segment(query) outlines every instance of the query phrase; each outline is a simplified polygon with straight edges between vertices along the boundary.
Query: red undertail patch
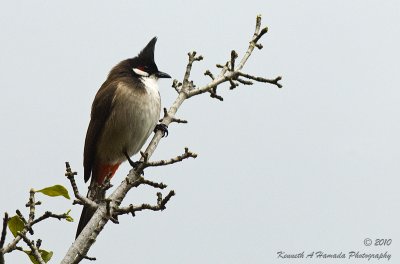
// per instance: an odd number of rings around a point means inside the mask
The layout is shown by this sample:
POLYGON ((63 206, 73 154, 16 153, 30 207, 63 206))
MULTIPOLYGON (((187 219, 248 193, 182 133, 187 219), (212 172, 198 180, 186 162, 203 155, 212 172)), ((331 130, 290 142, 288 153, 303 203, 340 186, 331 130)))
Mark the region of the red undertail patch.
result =
POLYGON ((96 178, 98 183, 100 184, 104 183, 105 179, 107 178, 111 179, 114 175, 120 164, 121 163, 116 163, 118 164, 100 164, 97 171, 97 176, 96 178))

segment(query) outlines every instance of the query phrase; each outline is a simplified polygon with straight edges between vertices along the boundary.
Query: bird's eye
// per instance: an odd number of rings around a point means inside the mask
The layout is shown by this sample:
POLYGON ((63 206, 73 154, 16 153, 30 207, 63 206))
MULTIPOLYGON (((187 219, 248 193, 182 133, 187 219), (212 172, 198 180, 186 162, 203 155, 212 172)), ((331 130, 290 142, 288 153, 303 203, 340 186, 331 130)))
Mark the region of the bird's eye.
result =
POLYGON ((149 67, 147 66, 139 66, 138 69, 142 70, 140 71, 148 72, 149 71, 149 67))
POLYGON ((147 66, 140 66, 132 69, 136 74, 141 76, 148 77, 150 75, 149 72, 149 67, 147 66))

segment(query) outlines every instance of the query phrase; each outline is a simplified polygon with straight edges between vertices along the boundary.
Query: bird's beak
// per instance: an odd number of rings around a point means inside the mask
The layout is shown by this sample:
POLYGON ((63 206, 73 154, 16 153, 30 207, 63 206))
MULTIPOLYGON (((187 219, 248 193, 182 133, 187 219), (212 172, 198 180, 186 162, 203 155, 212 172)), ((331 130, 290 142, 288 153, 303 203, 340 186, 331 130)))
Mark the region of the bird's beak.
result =
POLYGON ((172 77, 168 74, 160 71, 159 70, 156 74, 157 77, 160 78, 170 78, 172 77))

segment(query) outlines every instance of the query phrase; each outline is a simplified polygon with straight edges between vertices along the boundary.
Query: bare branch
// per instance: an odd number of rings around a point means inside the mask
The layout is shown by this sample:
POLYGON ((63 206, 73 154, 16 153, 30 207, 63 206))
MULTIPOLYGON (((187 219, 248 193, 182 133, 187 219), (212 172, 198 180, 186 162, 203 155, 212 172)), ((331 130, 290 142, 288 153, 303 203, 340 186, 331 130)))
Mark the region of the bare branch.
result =
POLYGON ((189 81, 190 83, 189 79, 192 67, 194 61, 200 61, 204 58, 201 55, 196 57, 196 51, 193 51, 188 53, 189 60, 187 65, 186 70, 183 81, 183 88, 186 87, 188 87, 189 81))
POLYGON ((119 224, 119 222, 117 218, 112 216, 111 209, 111 204, 112 200, 110 199, 105 199, 106 205, 107 216, 108 216, 111 221, 115 224, 119 224))
MULTIPOLYGON (((17 247, 16 245, 19 243, 20 239, 21 241, 21 236, 17 235, 19 236, 17 236, 9 243, 5 246, 4 247, 2 250, 3 255, 5 253, 13 252, 12 251, 18 248, 17 247)), ((21 231, 21 233, 26 234, 27 230, 26 227, 25 229, 21 231)))
POLYGON ((223 101, 223 97, 217 94, 216 92, 216 88, 217 87, 213 88, 209 91, 211 99, 212 98, 214 98, 220 101, 223 101))
MULTIPOLYGON (((209 94, 210 92, 210 97, 213 98, 220 100, 218 101, 223 101, 223 98, 221 96, 217 95, 216 91, 216 87, 215 87, 211 89, 210 88, 209 94)), ((215 79, 214 75, 208 70, 205 70, 207 71, 203 74, 207 76, 208 76, 213 80, 215 79)), ((224 66, 217 64, 217 68, 218 67, 224 68, 224 66)))
POLYGON ((23 232, 18 232, 18 236, 22 237, 23 241, 29 246, 31 250, 31 254, 34 256, 38 263, 43 264, 45 264, 45 262, 42 258, 38 249, 35 245, 34 241, 29 240, 23 232))
POLYGON ((78 188, 76 184, 75 177, 73 176, 77 175, 77 172, 72 172, 69 162, 65 162, 66 166, 66 171, 65 175, 69 180, 71 184, 74 194, 77 200, 78 200, 82 203, 80 204, 86 205, 94 209, 98 209, 98 205, 94 202, 88 198, 80 194, 78 188))
MULTIPOLYGON (((266 27, 261 30, 261 16, 259 15, 256 20, 256 25, 254 33, 247 50, 243 56, 238 66, 234 69, 235 65, 235 61, 237 57, 236 51, 231 51, 231 60, 224 65, 217 64, 217 67, 222 69, 219 75, 215 78, 208 84, 200 88, 196 89, 190 90, 187 96, 189 98, 193 96, 207 92, 211 92, 211 97, 216 97, 216 87, 221 84, 225 82, 230 82, 230 90, 235 88, 239 85, 233 81, 238 79, 237 78, 240 72, 251 55, 255 47, 261 48, 262 46, 257 43, 266 32, 267 34, 268 28, 266 27)), ((265 78, 252 76, 247 74, 253 78, 248 78, 260 82, 265 82, 273 84, 281 88, 282 86, 277 82, 282 78, 278 77, 272 80, 266 79, 265 78)), ((250 82, 241 79, 240 83, 246 84, 250 84, 250 82)))
POLYGON ((180 92, 180 88, 182 85, 183 84, 177 81, 179 80, 174 79, 172 85, 172 86, 176 91, 179 95, 180 92))
POLYGON ((46 211, 42 216, 32 221, 30 225, 32 226, 46 219, 50 218, 54 218, 59 220, 68 218, 66 213, 62 214, 55 214, 49 211, 46 211))
POLYGON ((229 81, 231 86, 230 87, 231 90, 236 89, 234 88, 238 87, 238 84, 236 83, 231 79, 227 80, 229 81))
MULTIPOLYGON (((169 117, 171 118, 171 123, 175 122, 176 123, 188 123, 188 121, 186 120, 173 117, 169 117)), ((169 116, 168 111, 166 108, 163 108, 164 116, 162 120, 161 118, 160 122, 162 122, 163 119, 166 118, 169 116)))
MULTIPOLYGON (((283 77, 279 76, 274 79, 268 79, 261 77, 256 77, 242 72, 238 72, 238 75, 249 79, 254 80, 258 82, 268 83, 276 85, 278 88, 282 88, 282 86, 279 82, 282 78, 283 77)), ((242 83, 245 80, 241 80, 242 83)))
POLYGON ((16 213, 22 221, 27 229, 32 236, 34 233, 33 229, 31 227, 28 223, 28 222, 25 218, 20 211, 20 209, 19 211, 17 208, 16 213))
POLYGON ((142 177, 141 183, 147 185, 151 186, 155 188, 164 189, 168 186, 166 185, 165 184, 161 182, 162 183, 158 183, 148 180, 147 180, 143 178, 142 177))
POLYGON ((36 247, 39 249, 41 246, 42 240, 40 239, 39 238, 36 242, 36 247))
MULTIPOLYGON (((254 41, 254 43, 257 43, 260 38, 266 33, 268 32, 268 27, 266 27, 262 29, 255 38, 254 41)), ((261 45, 261 47, 260 50, 262 47, 261 45)))
POLYGON ((185 124, 189 122, 186 120, 173 117, 172 116, 171 124, 172 122, 185 124))
POLYGON ((245 54, 241 60, 236 70, 239 71, 243 68, 248 59, 252 53, 257 43, 260 39, 266 32, 265 30, 266 28, 263 29, 263 33, 261 34, 260 35, 261 21, 261 15, 258 15, 256 19, 256 25, 254 33, 252 39, 249 44, 249 46, 245 54))
POLYGON ((205 70, 207 71, 203 74, 207 76, 209 76, 213 81, 215 79, 214 75, 208 70, 205 70))
POLYGON ((0 252, 3 247, 5 242, 7 230, 7 226, 9 219, 8 213, 6 212, 3 219, 3 223, 1 236, 0 241, 0 252))
POLYGON ((196 158, 198 154, 191 152, 186 146, 185 151, 183 154, 167 160, 162 160, 150 162, 146 162, 145 164, 145 168, 150 167, 163 166, 172 164, 183 161, 185 159, 192 158, 196 158))
MULTIPOLYGON (((34 189, 30 189, 30 195, 28 203, 25 206, 30 208, 29 219, 29 223, 30 223, 34 220, 35 216, 35 193, 34 189)), ((29 234, 33 234, 33 230, 32 230, 30 225, 25 222, 25 224, 28 228, 28 231, 31 233, 29 234)), ((22 214, 21 215, 22 217, 22 214)))
POLYGON ((115 213, 119 215, 131 213, 134 217, 136 212, 144 210, 148 210, 157 211, 164 210, 166 205, 171 198, 171 197, 175 195, 175 193, 172 189, 167 196, 163 199, 161 193, 157 193, 157 205, 141 204, 143 205, 138 206, 130 205, 127 207, 123 207, 116 209, 115 213))
POLYGON ((231 63, 230 61, 231 66, 230 70, 233 71, 235 70, 235 61, 238 56, 237 52, 234 50, 232 50, 231 53, 231 63))
POLYGON ((86 259, 90 261, 95 261, 96 259, 96 257, 90 257, 86 255, 83 255, 79 254, 82 259, 86 259))
POLYGON ((252 85, 253 83, 253 82, 246 80, 242 79, 238 77, 236 80, 240 83, 246 85, 252 85))

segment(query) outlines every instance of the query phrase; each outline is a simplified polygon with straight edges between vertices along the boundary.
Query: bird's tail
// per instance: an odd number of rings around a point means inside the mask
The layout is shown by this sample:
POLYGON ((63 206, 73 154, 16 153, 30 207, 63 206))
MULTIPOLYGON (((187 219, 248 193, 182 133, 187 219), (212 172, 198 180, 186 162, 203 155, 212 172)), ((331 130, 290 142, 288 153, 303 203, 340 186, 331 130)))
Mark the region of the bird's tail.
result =
MULTIPOLYGON (((97 203, 105 199, 105 189, 100 186, 96 181, 92 179, 87 196, 88 198, 97 203)), ((77 230, 75 239, 76 239, 95 213, 96 209, 90 208, 89 206, 85 205, 84 205, 79 222, 77 230)))
MULTIPOLYGON (((92 173, 92 177, 87 197, 93 201, 98 204, 105 199, 105 189, 103 185, 106 179, 110 180, 114 175, 120 164, 119 162, 115 164, 97 164, 93 169, 92 173)), ((77 230, 76 237, 77 238, 81 232, 90 220, 94 214, 96 210, 89 207, 85 205, 83 208, 77 230)))

